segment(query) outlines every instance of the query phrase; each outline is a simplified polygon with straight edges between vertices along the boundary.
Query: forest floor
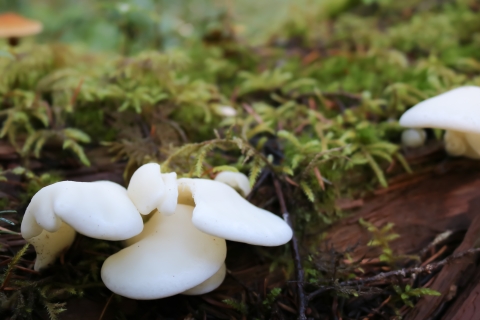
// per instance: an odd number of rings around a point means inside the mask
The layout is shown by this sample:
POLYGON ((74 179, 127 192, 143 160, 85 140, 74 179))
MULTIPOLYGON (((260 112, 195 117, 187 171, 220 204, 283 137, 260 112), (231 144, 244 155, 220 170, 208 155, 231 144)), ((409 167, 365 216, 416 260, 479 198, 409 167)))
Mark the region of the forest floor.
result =
POLYGON ((426 99, 460 86, 480 85, 480 4, 474 0, 351 0, 295 1, 296 7, 286 0, 274 24, 273 1, 261 1, 262 10, 240 10, 243 3, 218 10, 212 5, 196 11, 185 5, 183 15, 166 10, 156 1, 131 1, 135 6, 116 1, 104 6, 85 6, 91 11, 73 6, 55 21, 57 0, 50 0, 50 7, 25 6, 19 1, 9 6, 46 22, 44 34, 11 47, 0 43, 0 233, 0 319, 297 319, 480 319, 477 309, 480 286, 479 245, 480 225, 480 167, 477 160, 451 157, 444 152, 441 129, 426 129, 426 144, 413 150, 403 146, 398 118, 409 108, 426 99), (253 190, 246 200, 288 220, 296 233, 291 243, 271 248, 228 242, 227 278, 217 290, 200 296, 176 296, 154 301, 136 301, 113 294, 101 283, 100 268, 107 257, 121 249, 122 243, 101 241, 78 235, 72 247, 50 268, 40 273, 33 270, 35 253, 19 233, 23 215, 32 196, 43 187, 62 180, 85 181, 110 180, 126 186, 134 170, 148 162, 160 163, 163 172, 176 172, 179 177, 214 179, 220 171, 238 171, 248 175, 253 190))

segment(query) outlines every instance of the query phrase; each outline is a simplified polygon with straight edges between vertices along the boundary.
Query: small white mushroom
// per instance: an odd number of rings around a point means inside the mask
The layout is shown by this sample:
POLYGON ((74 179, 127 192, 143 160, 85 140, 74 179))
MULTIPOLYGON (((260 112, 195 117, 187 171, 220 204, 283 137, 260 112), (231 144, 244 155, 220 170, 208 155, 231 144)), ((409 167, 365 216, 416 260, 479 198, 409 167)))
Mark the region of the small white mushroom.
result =
MULTIPOLYGON (((226 243, 223 239, 206 234, 197 229, 192 223, 192 217, 193 207, 185 205, 177 205, 174 215, 168 216, 156 213, 145 225, 143 232, 139 235, 127 241, 128 247, 111 256, 105 261, 101 271, 102 280, 109 289, 120 295, 135 299, 157 299, 181 293, 200 285, 220 271, 226 256, 226 243)), ((210 282, 217 283, 219 276, 210 282)), ((204 287, 210 287, 209 283, 204 287)))
POLYGON ((241 192, 245 198, 251 191, 250 183, 248 178, 245 174, 238 172, 223 171, 223 172, 218 173, 214 180, 217 181, 222 182, 241 192))
POLYGON ((214 290, 220 286, 224 280, 226 275, 226 266, 224 263, 221 268, 211 277, 200 284, 188 290, 183 292, 182 294, 187 295, 199 295, 204 294, 210 292, 214 290))
POLYGON ((130 238, 140 233, 143 228, 143 222, 139 213, 127 195, 126 189, 119 185, 109 181, 89 182, 62 181, 43 188, 35 194, 26 210, 21 227, 22 236, 35 247, 37 254, 37 261, 35 265, 35 270, 39 270, 51 263, 74 241, 75 231, 93 238, 118 241, 130 238))
POLYGON ((480 159, 480 87, 470 86, 465 86, 447 92, 419 103, 404 113, 400 119, 400 125, 413 128, 436 128, 448 130, 445 136, 445 147, 447 152, 452 155, 458 156, 463 155, 472 158, 480 159))
POLYGON ((179 194, 178 203, 195 206, 193 213, 192 221, 196 228, 208 234, 229 240, 264 246, 277 246, 287 243, 293 236, 292 230, 284 220, 268 211, 259 208, 253 205, 240 196, 233 188, 221 182, 203 179, 195 179, 183 178, 178 180, 179 194))
POLYGON ((128 195, 141 214, 146 215, 157 209, 164 214, 167 215, 173 214, 177 203, 178 191, 176 180, 176 173, 161 174, 161 166, 155 163, 150 163, 142 166, 136 170, 131 179, 127 189, 128 195))
POLYGON ((412 148, 416 148, 421 146, 424 145, 426 138, 426 134, 425 130, 421 129, 407 129, 402 132, 401 138, 402 144, 402 145, 406 147, 412 148))
POLYGON ((237 115, 237 112, 233 107, 225 105, 224 106, 220 106, 217 108, 217 112, 221 115, 225 117, 233 117, 237 115))

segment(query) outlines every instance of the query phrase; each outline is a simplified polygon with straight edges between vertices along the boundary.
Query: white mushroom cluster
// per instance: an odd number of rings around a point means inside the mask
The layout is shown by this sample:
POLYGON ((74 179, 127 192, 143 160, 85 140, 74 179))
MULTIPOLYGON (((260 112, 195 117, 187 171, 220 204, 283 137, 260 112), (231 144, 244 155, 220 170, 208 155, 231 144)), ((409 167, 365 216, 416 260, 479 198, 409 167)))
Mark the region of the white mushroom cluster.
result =
POLYGON ((65 181, 44 188, 35 195, 27 209, 21 228, 23 237, 34 246, 37 253, 36 270, 40 270, 50 264, 72 244, 76 232, 95 238, 109 240, 126 240, 124 249, 106 259, 101 270, 101 277, 107 287, 117 294, 134 299, 156 299, 178 294, 196 295, 212 291, 222 283, 226 273, 226 239, 262 246, 276 246, 284 244, 292 238, 292 231, 286 222, 274 214, 254 206, 244 199, 234 188, 238 189, 245 197, 250 191, 248 179, 241 173, 222 173, 217 176, 217 181, 202 179, 177 179, 175 173, 161 173, 159 165, 151 163, 143 166, 134 173, 127 189, 111 182, 104 181, 88 183, 65 181), (140 214, 150 215, 144 226, 140 214))
MULTIPOLYGON (((404 113, 400 119, 400 125, 412 128, 432 128, 445 129, 446 132, 444 136, 445 148, 448 153, 454 156, 464 156, 476 159, 480 159, 480 87, 472 86, 464 86, 452 90, 421 102, 414 106, 404 113)), ((408 142, 415 140, 411 137, 407 137, 408 142)))

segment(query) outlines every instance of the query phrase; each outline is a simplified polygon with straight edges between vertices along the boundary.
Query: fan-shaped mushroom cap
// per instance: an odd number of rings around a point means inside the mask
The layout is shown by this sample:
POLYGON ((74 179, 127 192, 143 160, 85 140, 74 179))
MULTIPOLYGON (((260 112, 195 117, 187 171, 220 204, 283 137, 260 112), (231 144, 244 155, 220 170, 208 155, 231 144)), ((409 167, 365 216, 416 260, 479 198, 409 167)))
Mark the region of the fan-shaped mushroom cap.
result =
POLYGON ((456 156, 464 155, 471 158, 480 158, 480 87, 470 86, 465 86, 447 92, 419 103, 404 113, 400 119, 400 125, 410 127, 427 127, 444 129, 448 130, 444 137, 446 151, 450 154, 456 156))
POLYGON ((413 128, 436 128, 467 132, 473 132, 480 133, 480 87, 470 86, 464 86, 452 90, 419 103, 405 112, 400 119, 400 125, 413 128))
POLYGON ((127 190, 128 195, 140 213, 146 215, 153 211, 156 207, 159 201, 163 197, 165 190, 165 184, 162 178, 160 167, 157 163, 150 163, 142 166, 134 172, 129 183, 127 190))
POLYGON ((159 204, 157 207, 158 211, 165 215, 170 215, 174 213, 176 209, 178 196, 177 176, 175 172, 171 172, 173 173, 168 173, 162 174, 162 178, 165 183, 165 191, 163 196, 159 202, 159 204))
POLYGON ((102 267, 101 274, 103 281, 110 290, 120 295, 135 299, 157 299, 181 293, 202 283, 218 272, 226 258, 226 244, 225 240, 201 232, 191 223, 193 207, 185 205, 177 205, 175 214, 167 217, 156 212, 145 225, 144 231, 138 236, 128 241, 130 246, 111 256, 107 259, 102 267))
POLYGON ((203 179, 193 179, 183 178, 178 180, 179 192, 178 204, 195 205, 192 222, 198 229, 206 233, 225 239, 257 245, 270 246, 275 246, 284 244, 292 238, 292 230, 284 220, 268 211, 258 208, 247 201, 243 198, 231 187, 221 182, 203 179))
POLYGON ((199 295, 204 294, 210 292, 214 290, 220 286, 224 280, 226 275, 226 266, 224 263, 221 268, 211 277, 200 284, 188 290, 183 292, 182 294, 187 295, 199 295))
POLYGON ((127 195, 126 189, 115 183, 107 181, 89 182, 62 181, 46 187, 35 194, 27 208, 21 227, 22 236, 26 239, 38 236, 44 229, 53 233, 59 229, 63 221, 80 233, 93 238, 108 240, 122 240, 130 238, 140 233, 143 228, 143 222, 137 210, 127 195))
POLYGON ((17 38, 36 34, 42 31, 43 26, 40 22, 28 19, 18 15, 14 13, 5 13, 0 15, 0 38, 9 38, 13 37, 17 38))
POLYGON ((239 172, 234 172, 225 171, 218 173, 214 180, 225 183, 235 189, 240 191, 243 195, 245 197, 251 192, 251 188, 249 180, 247 176, 239 172))
POLYGON ((26 210, 21 227, 22 236, 35 247, 37 254, 37 259, 34 270, 39 270, 51 263, 65 250, 71 245, 75 236, 75 230, 89 237, 107 240, 122 240, 133 237, 141 232, 143 228, 143 223, 140 215, 133 204, 127 196, 126 189, 119 185, 109 181, 89 182, 62 181, 43 188, 35 194, 26 210))
POLYGON ((176 182, 176 173, 161 174, 161 170, 160 165, 154 163, 150 163, 142 166, 135 171, 130 181, 128 188, 128 195, 141 214, 146 215, 157 209, 164 214, 168 215, 173 213, 175 210, 178 194, 178 190, 176 182))

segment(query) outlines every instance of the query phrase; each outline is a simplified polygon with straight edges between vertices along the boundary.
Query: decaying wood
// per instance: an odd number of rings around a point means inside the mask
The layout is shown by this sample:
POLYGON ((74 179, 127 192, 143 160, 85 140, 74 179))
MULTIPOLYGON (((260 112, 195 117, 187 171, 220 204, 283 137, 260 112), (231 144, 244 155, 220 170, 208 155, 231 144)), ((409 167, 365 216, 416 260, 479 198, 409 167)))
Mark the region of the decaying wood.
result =
MULTIPOLYGON (((351 216, 330 229, 327 239, 328 244, 341 251, 353 246, 357 245, 353 254, 354 258, 375 262, 374 257, 378 257, 379 251, 366 245, 372 236, 357 222, 362 218, 380 228, 388 223, 394 223, 393 232, 400 234, 399 238, 391 242, 391 248, 398 254, 416 254, 421 256, 432 248, 432 244, 438 235, 443 234, 447 231, 451 234, 461 234, 467 232, 461 243, 455 250, 455 254, 474 248, 480 235, 480 166, 473 161, 461 160, 449 160, 430 171, 422 174, 413 175, 410 179, 398 182, 402 186, 391 188, 378 194, 370 199, 364 199, 363 206, 351 216)), ((433 277, 425 286, 440 292, 441 296, 427 296, 422 298, 411 311, 405 310, 406 318, 414 320, 437 319, 480 319, 480 314, 474 307, 480 303, 480 269, 476 264, 476 255, 468 255, 445 264, 441 271, 433 277)), ((445 252, 445 248, 432 258, 437 258, 445 252)))
MULTIPOLYGON (((428 319, 435 315, 440 313, 443 306, 449 301, 457 297, 457 292, 467 284, 474 275, 475 267, 475 260, 476 256, 466 256, 445 266, 435 279, 430 288, 440 292, 442 296, 427 296, 422 298, 408 315, 406 319, 415 320, 421 320, 428 319)), ((480 234, 480 214, 477 214, 473 220, 463 241, 459 247, 454 251, 457 253, 465 251, 474 247, 480 234)), ((480 201, 475 201, 477 209, 480 201)))
MULTIPOLYGON (((418 275, 424 273, 431 273, 441 268, 450 264, 458 264, 462 259, 465 261, 473 261, 473 258, 480 253, 480 248, 472 248, 465 251, 459 251, 445 259, 438 262, 433 263, 420 266, 421 267, 404 268, 397 270, 386 272, 382 272, 370 277, 356 279, 354 280, 349 280, 338 283, 338 286, 343 287, 356 287, 371 283, 387 283, 389 278, 396 278, 400 277, 405 278, 414 278, 418 275)), ((318 295, 326 291, 334 289, 333 287, 324 287, 311 293, 307 296, 307 300, 310 300, 314 298, 318 295)))
POLYGON ((445 320, 476 320, 480 319, 480 312, 476 306, 480 306, 480 270, 478 267, 475 271, 475 277, 470 278, 468 279, 470 283, 464 288, 455 301, 448 309, 443 318, 445 320))
MULTIPOLYGON (((418 253, 425 247, 438 235, 448 230, 454 231, 467 229, 477 212, 476 208, 471 205, 475 199, 480 199, 480 166, 475 163, 461 161, 449 164, 447 168, 439 168, 427 174, 420 180, 414 175, 410 178, 416 182, 406 185, 402 188, 365 200, 363 206, 358 211, 329 230, 326 241, 340 251, 357 244, 366 244, 370 239, 370 234, 357 222, 362 218, 378 227, 391 223, 395 224, 393 231, 401 236, 390 244, 397 254, 407 254, 418 253)), ((378 252, 365 245, 361 245, 356 248, 355 257, 361 257, 372 258, 378 256, 378 252)))

